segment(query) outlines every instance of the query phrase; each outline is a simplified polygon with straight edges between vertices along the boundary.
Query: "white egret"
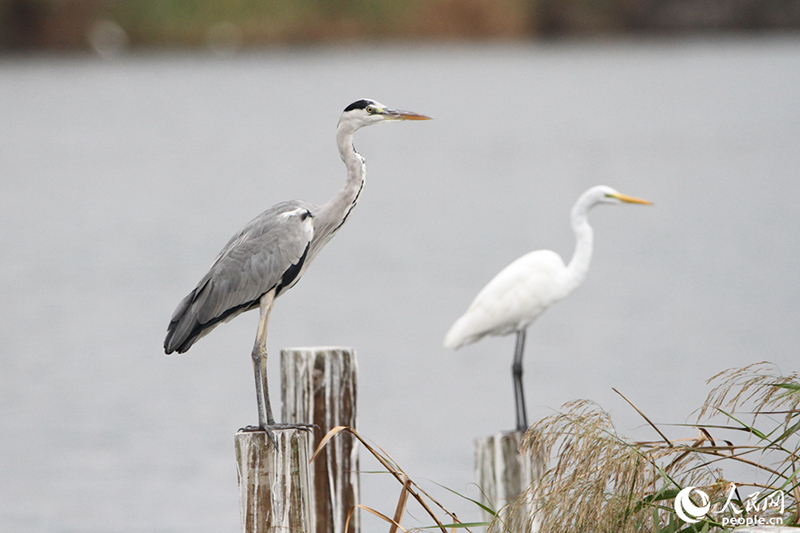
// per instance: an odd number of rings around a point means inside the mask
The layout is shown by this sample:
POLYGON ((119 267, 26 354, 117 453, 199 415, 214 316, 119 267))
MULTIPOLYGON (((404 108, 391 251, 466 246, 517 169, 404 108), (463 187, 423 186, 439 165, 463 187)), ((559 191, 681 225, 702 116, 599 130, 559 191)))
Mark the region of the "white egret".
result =
POLYGON ((550 250, 537 250, 524 255, 499 272, 477 295, 466 312, 451 326, 444 339, 444 347, 456 349, 475 342, 487 335, 517 335, 512 371, 515 390, 517 429, 523 431, 528 428, 522 381, 522 360, 526 328, 553 303, 564 298, 574 291, 585 279, 589 269, 593 247, 593 231, 588 222, 588 213, 595 205, 628 203, 651 204, 647 201, 624 195, 607 186, 595 186, 583 193, 571 209, 571 223, 576 239, 576 245, 571 261, 566 266, 558 254, 550 250))

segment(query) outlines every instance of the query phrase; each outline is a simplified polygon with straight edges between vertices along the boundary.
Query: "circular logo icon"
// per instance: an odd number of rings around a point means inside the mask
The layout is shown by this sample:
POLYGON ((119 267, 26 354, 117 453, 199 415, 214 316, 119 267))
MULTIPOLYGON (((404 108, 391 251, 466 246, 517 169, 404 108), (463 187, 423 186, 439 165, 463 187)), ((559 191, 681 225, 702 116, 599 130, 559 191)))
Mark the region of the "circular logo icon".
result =
POLYGON ((678 517, 687 523, 695 523, 699 522, 701 518, 707 514, 710 509, 710 503, 708 495, 704 492, 692 486, 690 486, 681 490, 675 498, 674 507, 678 517), (691 501, 690 496, 692 492, 696 493, 699 497, 702 505, 698 506, 691 501))

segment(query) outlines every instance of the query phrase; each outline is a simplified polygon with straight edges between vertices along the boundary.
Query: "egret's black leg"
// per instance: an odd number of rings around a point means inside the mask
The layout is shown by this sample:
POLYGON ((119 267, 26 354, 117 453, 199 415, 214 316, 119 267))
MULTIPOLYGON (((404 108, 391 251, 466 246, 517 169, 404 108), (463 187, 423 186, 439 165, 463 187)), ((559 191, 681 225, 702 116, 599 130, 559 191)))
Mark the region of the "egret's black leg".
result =
POLYGON ((512 367, 512 375, 514 383, 517 426, 518 431, 526 431, 528 427, 522 378, 522 362, 526 332, 524 329, 517 332, 516 346, 515 350, 514 361, 512 367))

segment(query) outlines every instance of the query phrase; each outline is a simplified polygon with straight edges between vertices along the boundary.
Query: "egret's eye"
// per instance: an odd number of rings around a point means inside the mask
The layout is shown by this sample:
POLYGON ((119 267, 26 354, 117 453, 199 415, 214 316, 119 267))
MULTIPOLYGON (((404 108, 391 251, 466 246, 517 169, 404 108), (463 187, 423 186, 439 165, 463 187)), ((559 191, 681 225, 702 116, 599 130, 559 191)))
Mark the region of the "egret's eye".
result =
POLYGON ((370 105, 365 108, 365 109, 368 114, 374 114, 376 111, 375 107, 371 105, 370 105))

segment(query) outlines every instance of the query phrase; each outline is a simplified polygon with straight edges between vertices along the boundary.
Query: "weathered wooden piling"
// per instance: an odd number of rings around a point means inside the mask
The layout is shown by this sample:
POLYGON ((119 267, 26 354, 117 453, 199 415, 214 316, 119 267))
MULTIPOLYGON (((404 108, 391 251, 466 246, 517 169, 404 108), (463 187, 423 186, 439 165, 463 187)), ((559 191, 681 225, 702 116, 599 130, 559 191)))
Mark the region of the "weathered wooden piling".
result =
POLYGON ((315 532, 314 516, 311 507, 308 467, 311 434, 307 431, 292 429, 274 429, 277 448, 263 431, 238 431, 235 436, 235 446, 239 484, 240 512, 243 533, 315 532))
MULTIPOLYGON (((540 458, 534 458, 527 454, 521 454, 519 450, 524 434, 520 430, 495 434, 475 441, 475 473, 476 481, 482 492, 488 506, 496 510, 516 501, 534 480, 540 479, 544 471, 544 461, 540 458)), ((490 521, 492 517, 484 511, 484 520, 490 521)))
MULTIPOLYGON (((339 426, 356 428, 357 366, 355 351, 349 348, 331 347, 287 348, 281 351, 282 385, 282 420, 286 423, 314 424, 312 445, 314 450, 330 429, 339 426)), ((359 501, 359 465, 357 440, 350 434, 344 432, 328 443, 309 469, 310 483, 314 490, 313 506, 317 533, 360 533, 360 521, 356 510, 355 520, 351 518, 349 532, 344 532, 348 513, 359 501)))

